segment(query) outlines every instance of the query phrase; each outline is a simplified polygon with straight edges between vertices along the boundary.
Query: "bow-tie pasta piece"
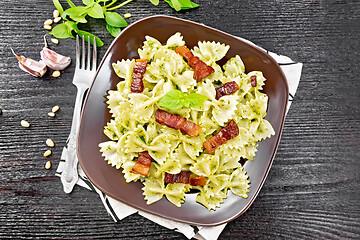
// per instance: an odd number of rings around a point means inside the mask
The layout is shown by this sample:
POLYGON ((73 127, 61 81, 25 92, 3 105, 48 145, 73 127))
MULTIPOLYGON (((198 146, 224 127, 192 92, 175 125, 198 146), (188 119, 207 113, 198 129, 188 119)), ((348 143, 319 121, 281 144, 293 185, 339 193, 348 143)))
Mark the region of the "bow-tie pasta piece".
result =
POLYGON ((183 145, 185 151, 192 159, 196 159, 196 158, 203 150, 203 148, 202 143, 206 141, 204 133, 200 133, 198 136, 192 137, 191 137, 187 135, 183 135, 183 134, 179 136, 181 144, 183 145))
POLYGON ((229 187, 233 194, 246 198, 248 197, 247 193, 249 192, 250 182, 246 173, 241 166, 240 168, 236 169, 231 175, 229 185, 229 187))
POLYGON ((145 36, 146 41, 144 41, 144 44, 142 48, 137 50, 140 57, 140 59, 146 59, 150 61, 155 53, 156 53, 156 51, 162 47, 162 45, 158 40, 154 38, 149 36, 145 36))
POLYGON ((197 175, 201 176, 202 175, 208 177, 215 173, 219 167, 219 157, 215 155, 206 154, 202 154, 201 156, 197 158, 197 162, 191 167, 190 168, 191 171, 197 175))
POLYGON ((165 195, 168 200, 176 206, 179 207, 181 206, 181 203, 183 203, 185 199, 185 192, 189 190, 188 189, 185 185, 180 183, 168 184, 165 186, 163 179, 156 178, 146 178, 144 182, 144 187, 142 188, 143 192, 144 197, 145 195, 145 200, 147 200, 147 204, 150 204, 155 202, 161 199, 165 195))
POLYGON ((205 41, 203 42, 198 42, 198 47, 194 47, 194 48, 193 52, 195 56, 197 56, 208 65, 210 65, 218 61, 224 57, 228 51, 230 47, 230 46, 216 42, 213 42, 205 41))
POLYGON ((243 76, 241 75, 245 74, 245 66, 240 56, 236 55, 236 56, 228 60, 223 66, 224 71, 224 75, 231 78, 234 78, 238 76, 243 76))
POLYGON ((169 49, 175 50, 177 47, 185 45, 185 41, 183 39, 183 35, 182 37, 181 33, 178 32, 176 33, 169 38, 166 43, 165 47, 169 49))
POLYGON ((200 190, 200 191, 196 198, 196 201, 204 206, 210 211, 210 210, 214 210, 218 207, 220 207, 220 204, 224 202, 224 198, 222 197, 226 193, 222 194, 223 195, 221 196, 217 196, 211 197, 206 196, 206 192, 205 192, 204 188, 199 187, 195 187, 195 188, 200 190))

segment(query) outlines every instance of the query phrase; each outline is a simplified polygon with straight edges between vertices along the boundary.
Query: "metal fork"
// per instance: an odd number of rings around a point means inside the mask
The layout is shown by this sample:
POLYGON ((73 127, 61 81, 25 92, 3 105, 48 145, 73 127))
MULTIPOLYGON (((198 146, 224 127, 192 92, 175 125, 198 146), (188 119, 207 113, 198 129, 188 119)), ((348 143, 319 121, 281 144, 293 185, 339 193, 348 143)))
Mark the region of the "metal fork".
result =
POLYGON ((77 35, 76 40, 76 64, 74 77, 72 82, 77 88, 77 92, 74 109, 71 130, 68 139, 65 161, 65 167, 61 175, 61 180, 63 187, 65 193, 70 193, 78 180, 78 173, 77 169, 78 165, 78 160, 76 152, 76 140, 78 132, 79 127, 82 104, 86 90, 90 87, 94 76, 96 72, 97 56, 96 41, 94 37, 93 42, 92 65, 91 67, 91 50, 90 37, 88 37, 87 64, 85 64, 86 53, 85 50, 85 41, 84 36, 82 36, 81 55, 81 60, 80 57, 80 47, 79 38, 77 35))

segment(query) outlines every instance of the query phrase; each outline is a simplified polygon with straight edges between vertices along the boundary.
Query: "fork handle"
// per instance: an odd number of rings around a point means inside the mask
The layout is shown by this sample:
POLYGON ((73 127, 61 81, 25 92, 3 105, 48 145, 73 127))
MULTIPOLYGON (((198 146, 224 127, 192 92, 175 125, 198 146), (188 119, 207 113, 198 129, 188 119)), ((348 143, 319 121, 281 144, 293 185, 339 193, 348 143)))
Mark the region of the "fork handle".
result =
POLYGON ((78 164, 78 160, 76 152, 76 142, 78 129, 79 127, 81 111, 82 100, 85 92, 86 91, 86 87, 79 85, 76 97, 73 115, 72 125, 71 128, 67 150, 66 154, 65 167, 61 175, 61 180, 63 187, 65 193, 70 193, 78 180, 78 169, 77 171, 78 164))

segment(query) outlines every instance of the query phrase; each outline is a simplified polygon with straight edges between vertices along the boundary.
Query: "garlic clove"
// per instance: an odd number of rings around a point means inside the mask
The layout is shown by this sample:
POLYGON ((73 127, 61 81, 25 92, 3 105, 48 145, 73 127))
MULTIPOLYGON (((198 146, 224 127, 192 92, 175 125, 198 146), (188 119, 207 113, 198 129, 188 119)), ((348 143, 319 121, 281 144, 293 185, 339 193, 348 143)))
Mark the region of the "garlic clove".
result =
POLYGON ((29 58, 26 58, 22 56, 18 56, 11 47, 12 54, 13 53, 17 59, 18 60, 20 69, 34 76, 39 77, 43 76, 46 73, 47 69, 46 64, 42 63, 44 62, 34 60, 29 58))
POLYGON ((51 50, 46 47, 44 47, 42 51, 40 53, 42 61, 50 68, 54 70, 62 70, 66 68, 71 63, 71 59, 70 58, 57 53, 55 51, 51 50))

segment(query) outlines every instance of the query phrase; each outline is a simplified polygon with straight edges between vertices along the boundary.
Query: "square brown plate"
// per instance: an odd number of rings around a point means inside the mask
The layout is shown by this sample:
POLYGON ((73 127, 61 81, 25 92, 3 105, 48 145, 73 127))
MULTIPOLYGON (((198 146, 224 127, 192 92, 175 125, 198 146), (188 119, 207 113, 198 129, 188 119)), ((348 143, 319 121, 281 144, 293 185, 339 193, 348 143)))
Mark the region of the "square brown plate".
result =
POLYGON ((81 166, 91 182, 106 194, 137 209, 170 219, 195 225, 212 226, 228 222, 238 217, 247 210, 255 199, 262 186, 270 168, 278 146, 283 126, 288 98, 288 88, 285 76, 275 60, 262 50, 241 40, 234 36, 200 24, 189 21, 167 16, 154 16, 142 19, 127 27, 113 42, 106 53, 101 63, 84 105, 78 139, 78 155, 81 166), (152 36, 164 44, 168 38, 179 31, 183 35, 187 46, 192 49, 199 41, 213 41, 230 45, 230 49, 225 57, 224 62, 238 54, 242 58, 247 72, 254 70, 262 71, 267 80, 265 86, 264 91, 269 97, 268 113, 266 119, 273 125, 276 135, 259 143, 258 151, 253 162, 247 161, 244 167, 248 174, 251 184, 247 199, 236 196, 229 191, 228 197, 217 211, 209 211, 203 206, 195 201, 195 194, 187 194, 185 202, 180 209, 164 199, 147 206, 141 191, 142 184, 138 182, 127 184, 120 171, 108 165, 99 152, 98 144, 109 140, 103 133, 103 129, 110 117, 106 103, 107 90, 116 89, 116 85, 120 80, 112 69, 112 63, 122 59, 138 58, 137 49, 142 46, 146 35, 152 36))

